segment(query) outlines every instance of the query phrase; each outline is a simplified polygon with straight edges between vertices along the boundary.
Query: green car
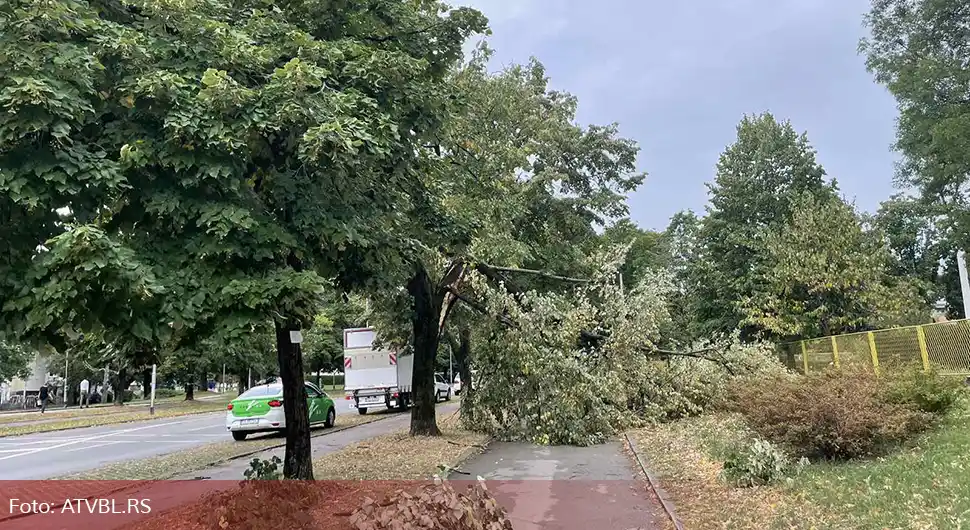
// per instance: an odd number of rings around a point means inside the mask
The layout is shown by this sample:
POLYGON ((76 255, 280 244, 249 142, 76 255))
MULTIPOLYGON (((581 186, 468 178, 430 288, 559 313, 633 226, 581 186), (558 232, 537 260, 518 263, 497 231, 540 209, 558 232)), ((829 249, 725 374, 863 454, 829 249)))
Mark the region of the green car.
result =
MULTIPOLYGON (((276 382, 252 387, 227 405, 226 427, 236 441, 243 441, 249 434, 256 433, 285 431, 286 427, 283 405, 283 389, 281 383, 276 382)), ((326 427, 332 427, 335 422, 335 406, 333 400, 315 385, 305 381, 305 387, 309 412, 310 426, 322 424, 326 427)))

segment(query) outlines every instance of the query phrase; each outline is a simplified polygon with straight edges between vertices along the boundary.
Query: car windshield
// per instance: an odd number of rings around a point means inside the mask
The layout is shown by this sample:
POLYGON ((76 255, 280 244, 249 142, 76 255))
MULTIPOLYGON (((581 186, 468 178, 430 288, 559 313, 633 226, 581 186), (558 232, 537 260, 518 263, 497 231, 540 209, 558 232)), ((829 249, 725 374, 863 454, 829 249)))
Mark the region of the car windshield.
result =
POLYGON ((282 385, 264 385, 252 388, 240 395, 238 399, 249 399, 253 398, 277 396, 282 394, 282 385))

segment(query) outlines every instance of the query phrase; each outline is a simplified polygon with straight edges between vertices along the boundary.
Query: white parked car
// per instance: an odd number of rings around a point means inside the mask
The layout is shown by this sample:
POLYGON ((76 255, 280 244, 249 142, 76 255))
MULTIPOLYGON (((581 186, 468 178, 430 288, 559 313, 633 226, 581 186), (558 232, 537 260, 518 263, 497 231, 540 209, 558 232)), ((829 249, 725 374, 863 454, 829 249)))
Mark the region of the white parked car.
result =
MULTIPOLYGON (((462 388, 462 384, 460 374, 456 374, 453 384, 454 394, 456 395, 460 395, 462 388)), ((478 372, 473 370, 471 374, 473 381, 473 388, 476 388, 474 381, 477 377, 478 372)))
POLYGON ((442 374, 435 374, 435 387, 436 401, 443 399, 447 401, 451 400, 453 390, 445 378, 442 374))

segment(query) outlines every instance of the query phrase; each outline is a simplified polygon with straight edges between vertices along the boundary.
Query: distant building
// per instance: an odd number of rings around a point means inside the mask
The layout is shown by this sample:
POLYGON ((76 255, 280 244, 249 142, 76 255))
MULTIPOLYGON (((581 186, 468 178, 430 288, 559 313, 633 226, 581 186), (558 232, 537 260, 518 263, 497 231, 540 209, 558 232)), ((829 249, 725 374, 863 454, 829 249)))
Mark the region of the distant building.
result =
POLYGON ((49 376, 48 370, 50 361, 38 353, 31 364, 31 374, 27 379, 15 378, 10 381, 0 384, 0 402, 5 402, 9 400, 11 395, 21 394, 26 390, 28 395, 39 392, 40 387, 48 380, 49 376))

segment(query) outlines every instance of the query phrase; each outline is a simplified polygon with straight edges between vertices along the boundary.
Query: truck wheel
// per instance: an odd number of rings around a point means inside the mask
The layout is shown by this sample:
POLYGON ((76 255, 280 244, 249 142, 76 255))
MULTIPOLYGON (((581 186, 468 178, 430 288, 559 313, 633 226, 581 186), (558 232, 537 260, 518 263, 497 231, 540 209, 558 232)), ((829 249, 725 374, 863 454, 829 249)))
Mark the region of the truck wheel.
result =
POLYGON ((232 436, 235 441, 243 441, 247 438, 247 433, 243 431, 232 431, 232 436))
POLYGON ((367 412, 367 408, 358 408, 358 413, 361 415, 365 415, 367 412))

